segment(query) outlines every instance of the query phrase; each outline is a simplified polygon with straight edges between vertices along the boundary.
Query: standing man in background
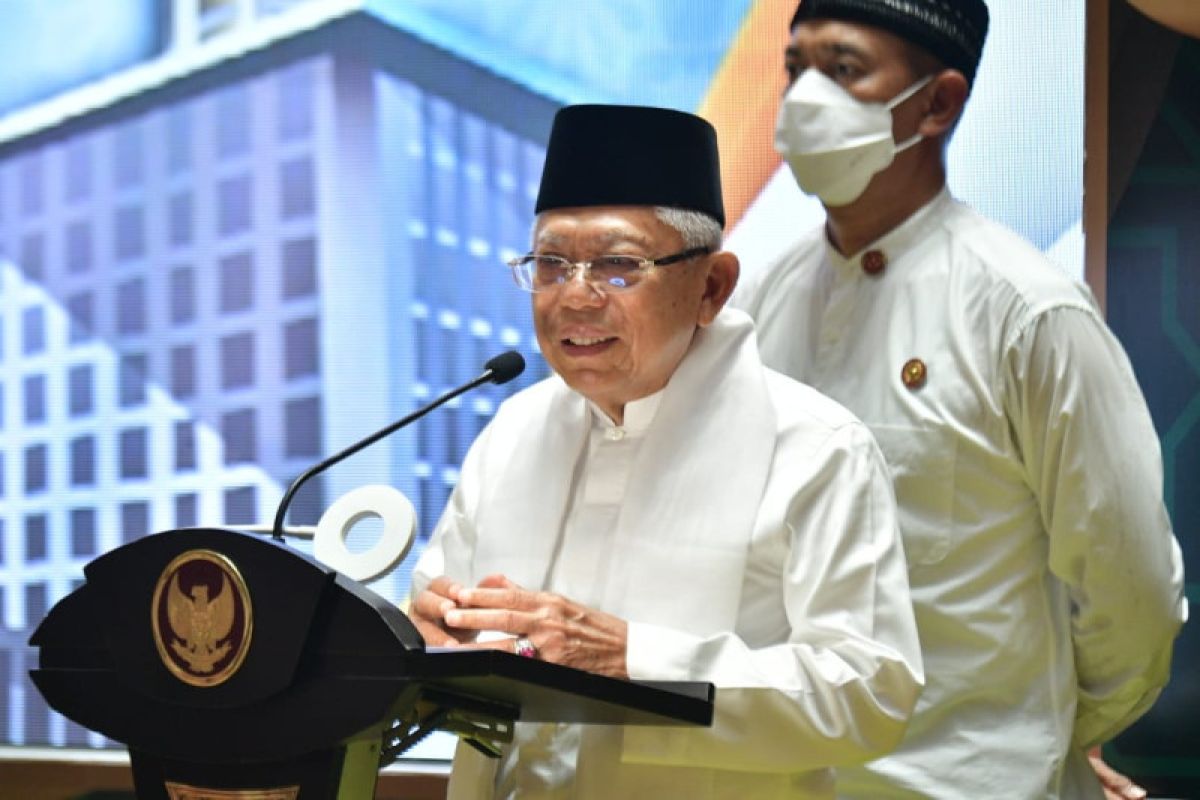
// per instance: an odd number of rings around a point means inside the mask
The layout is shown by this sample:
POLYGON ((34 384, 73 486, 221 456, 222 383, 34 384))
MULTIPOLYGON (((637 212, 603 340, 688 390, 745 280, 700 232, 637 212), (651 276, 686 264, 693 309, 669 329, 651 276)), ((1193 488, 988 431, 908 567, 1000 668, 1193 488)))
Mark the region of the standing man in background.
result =
POLYGON ((1019 237, 952 199, 946 186, 945 149, 971 90, 989 22, 982 0, 803 0, 793 19, 786 63, 791 82, 778 117, 776 144, 803 190, 821 198, 828 220, 745 286, 733 300, 756 318, 764 362, 844 403, 871 428, 892 470, 928 682, 904 740, 897 752, 859 768, 839 769, 839 793, 846 797, 1071 798, 1104 796, 1085 752, 1122 731, 1151 706, 1167 679, 1174 636, 1186 616, 1180 552, 1162 501, 1162 466, 1156 435, 1127 357, 1099 315, 1089 295, 1019 237))

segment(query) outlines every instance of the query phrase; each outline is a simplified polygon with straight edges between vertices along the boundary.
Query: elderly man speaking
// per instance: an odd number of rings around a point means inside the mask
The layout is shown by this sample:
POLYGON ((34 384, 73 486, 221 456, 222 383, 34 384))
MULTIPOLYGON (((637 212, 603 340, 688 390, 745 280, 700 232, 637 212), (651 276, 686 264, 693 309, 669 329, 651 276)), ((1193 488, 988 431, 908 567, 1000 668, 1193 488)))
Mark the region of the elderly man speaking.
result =
POLYGON ((531 253, 510 263, 518 286, 530 292, 539 346, 556 375, 507 400, 470 450, 450 502, 415 573, 411 615, 430 646, 493 647, 619 678, 708 681, 717 685, 714 726, 693 729, 521 724, 498 762, 460 745, 451 776, 450 797, 689 798, 832 797, 832 765, 862 762, 897 744, 921 686, 921 666, 890 482, 880 451, 863 425, 835 402, 762 366, 749 318, 724 306, 738 279, 738 260, 720 249, 723 216, 715 133, 700 117, 660 108, 572 105, 555 116, 537 203, 531 253))

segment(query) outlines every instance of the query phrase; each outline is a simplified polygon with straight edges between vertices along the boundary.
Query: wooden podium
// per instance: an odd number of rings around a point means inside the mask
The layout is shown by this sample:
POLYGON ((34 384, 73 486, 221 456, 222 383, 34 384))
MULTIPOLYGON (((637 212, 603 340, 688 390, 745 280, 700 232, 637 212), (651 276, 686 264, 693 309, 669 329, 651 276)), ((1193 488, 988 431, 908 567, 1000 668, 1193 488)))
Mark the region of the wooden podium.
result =
POLYGON ((434 730, 447 730, 493 756, 511 736, 514 721, 650 725, 711 724, 713 687, 706 683, 625 682, 498 651, 427 649, 412 623, 398 608, 358 583, 275 540, 220 529, 186 529, 154 534, 98 557, 85 568, 86 583, 55 605, 30 639, 40 658, 31 678, 50 706, 74 721, 128 746, 139 800, 364 800, 372 797, 379 769, 434 730))

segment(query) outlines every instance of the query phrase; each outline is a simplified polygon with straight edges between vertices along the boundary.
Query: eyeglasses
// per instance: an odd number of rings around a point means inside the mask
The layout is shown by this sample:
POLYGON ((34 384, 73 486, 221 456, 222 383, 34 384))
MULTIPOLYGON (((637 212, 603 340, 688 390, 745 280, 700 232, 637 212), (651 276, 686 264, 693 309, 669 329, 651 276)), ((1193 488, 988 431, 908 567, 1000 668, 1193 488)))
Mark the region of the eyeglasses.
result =
POLYGON ((577 272, 582 271, 584 280, 591 286, 601 292, 620 292, 636 286, 652 267, 668 265, 711 253, 711 247, 696 247, 656 259, 650 259, 626 255, 604 255, 589 261, 574 262, 560 256, 550 255, 530 254, 507 261, 518 287, 530 292, 542 292, 560 287, 572 279, 577 272))

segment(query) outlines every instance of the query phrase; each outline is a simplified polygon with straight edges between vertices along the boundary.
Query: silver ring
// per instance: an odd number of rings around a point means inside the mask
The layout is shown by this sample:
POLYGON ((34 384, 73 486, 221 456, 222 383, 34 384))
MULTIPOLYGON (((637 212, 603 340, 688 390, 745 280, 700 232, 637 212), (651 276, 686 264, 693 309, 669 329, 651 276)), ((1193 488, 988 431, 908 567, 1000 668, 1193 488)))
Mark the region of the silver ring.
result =
POLYGON ((520 656, 530 658, 538 658, 538 651, 529 638, 523 637, 518 637, 515 641, 515 653, 520 656))

